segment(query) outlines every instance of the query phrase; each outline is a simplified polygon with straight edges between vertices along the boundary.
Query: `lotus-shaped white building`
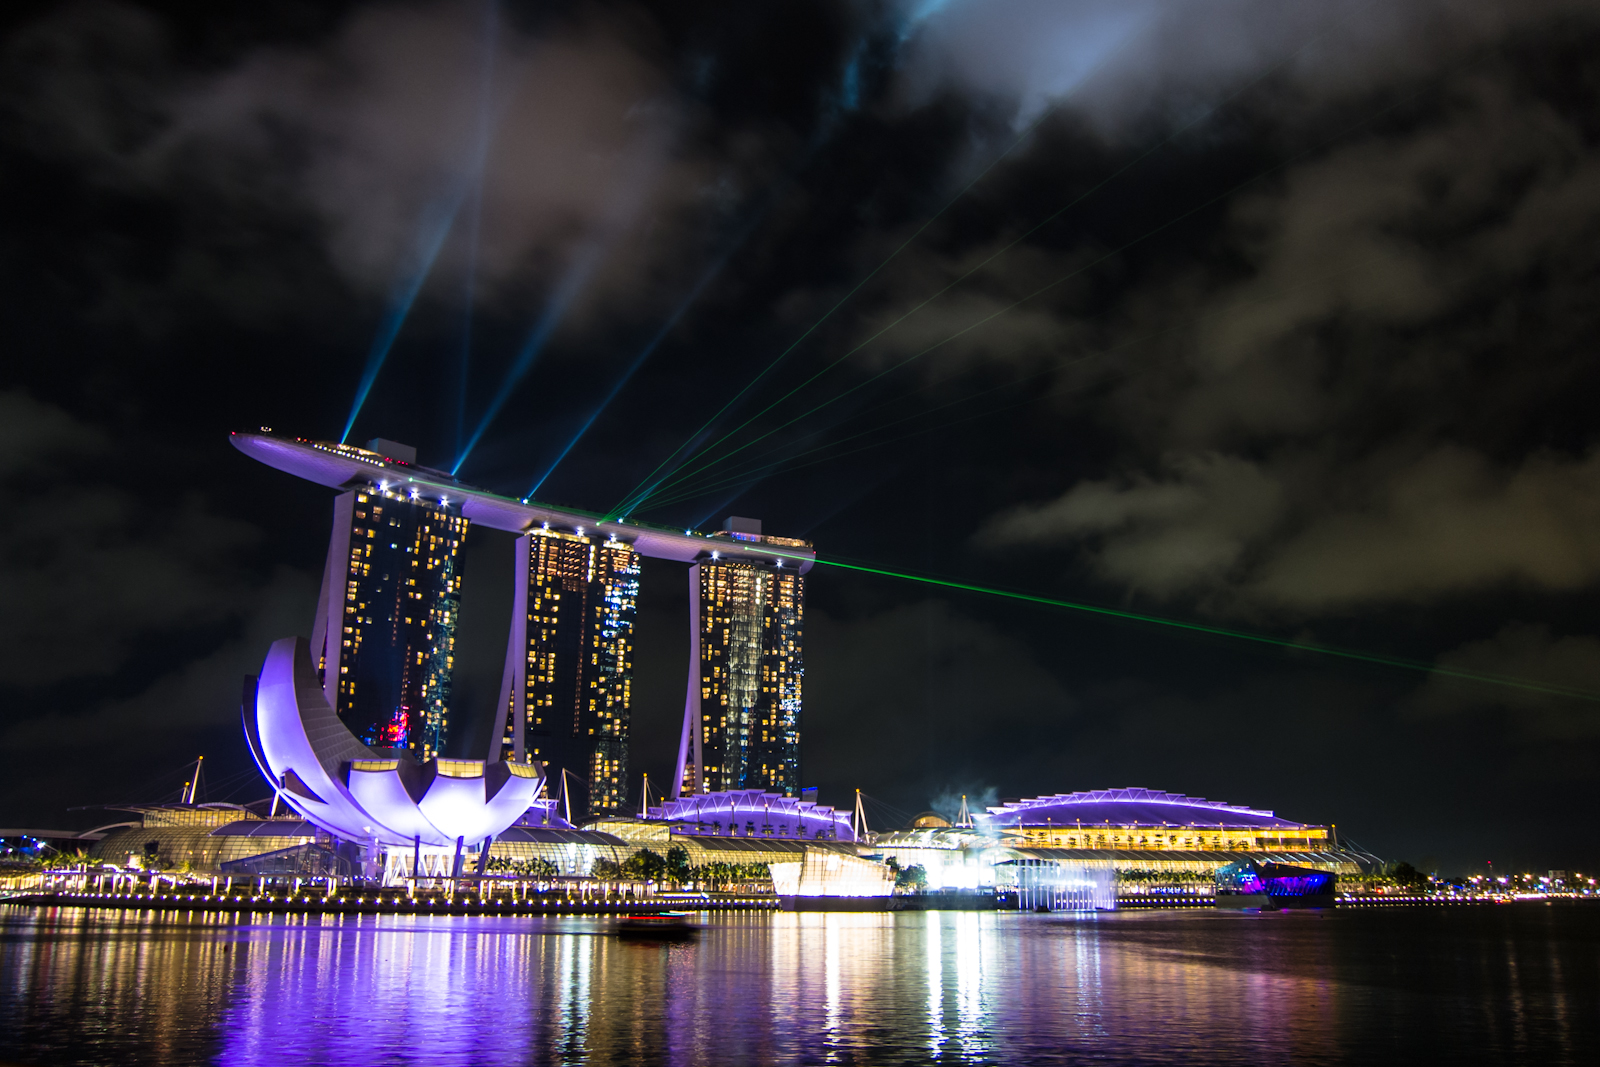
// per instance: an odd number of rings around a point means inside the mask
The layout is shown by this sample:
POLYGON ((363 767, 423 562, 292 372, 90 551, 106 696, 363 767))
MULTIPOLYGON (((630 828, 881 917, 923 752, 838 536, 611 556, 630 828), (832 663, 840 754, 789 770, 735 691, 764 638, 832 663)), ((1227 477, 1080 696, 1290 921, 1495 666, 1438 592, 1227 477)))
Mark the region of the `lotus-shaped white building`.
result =
POLYGON ((272 644, 256 686, 254 708, 245 707, 245 731, 262 772, 275 783, 283 800, 314 824, 343 839, 389 846, 457 847, 474 845, 507 829, 530 807, 543 782, 543 765, 439 758, 418 763, 407 754, 373 750, 360 742, 336 716, 313 669, 307 639, 290 637, 272 644))

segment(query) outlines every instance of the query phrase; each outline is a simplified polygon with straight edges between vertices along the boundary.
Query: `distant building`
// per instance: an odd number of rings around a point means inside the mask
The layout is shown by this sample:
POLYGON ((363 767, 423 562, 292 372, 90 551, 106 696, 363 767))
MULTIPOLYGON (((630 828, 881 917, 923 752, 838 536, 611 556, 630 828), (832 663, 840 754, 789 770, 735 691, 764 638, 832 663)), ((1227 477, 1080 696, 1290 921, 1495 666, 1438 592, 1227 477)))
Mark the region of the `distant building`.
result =
POLYGON ((922 866, 931 889, 979 889, 1003 882, 1015 888, 1056 877, 1037 864, 1051 864, 1074 872, 1112 871, 1130 887, 1149 883, 1158 888, 1167 882, 1201 879, 1208 893, 1213 871, 1242 859, 1288 863, 1343 874, 1355 874, 1379 861, 1340 843, 1330 826, 1299 823, 1262 810, 1141 788, 1121 788, 1052 795, 1000 804, 973 816, 973 828, 938 826, 942 819, 920 816, 906 829, 870 834, 870 847, 903 867, 922 866))
MULTIPOLYGON (((754 789, 794 798, 800 796, 800 740, 803 681, 804 576, 793 565, 748 558, 727 558, 715 551, 691 568, 691 666, 675 786, 675 796, 754 789)), ((787 547, 810 548, 803 540, 762 536, 760 522, 732 516, 714 538, 787 547)))
POLYGON ((752 789, 748 790, 700 794, 665 800, 648 811, 648 820, 669 823, 673 834, 700 836, 853 841, 855 837, 848 815, 829 806, 808 800, 752 789))
POLYGON ((1223 853, 1249 852, 1318 853, 1330 849, 1334 843, 1330 827, 1298 823, 1265 811, 1199 798, 1133 787, 1051 795, 1005 803, 973 816, 978 830, 1003 836, 1033 850, 1115 850, 1141 852, 1200 852, 1223 853))
POLYGON ((574 818, 618 812, 626 807, 633 648, 640 570, 638 553, 617 538, 539 528, 518 539, 511 646, 502 683, 502 725, 490 760, 545 761, 551 794, 562 799, 574 818))
POLYGON ((462 579, 461 551, 469 523, 447 496, 378 482, 343 491, 335 500, 333 528, 312 639, 312 658, 329 701, 340 719, 363 744, 376 748, 408 750, 422 761, 441 753, 448 734, 454 649, 462 579))

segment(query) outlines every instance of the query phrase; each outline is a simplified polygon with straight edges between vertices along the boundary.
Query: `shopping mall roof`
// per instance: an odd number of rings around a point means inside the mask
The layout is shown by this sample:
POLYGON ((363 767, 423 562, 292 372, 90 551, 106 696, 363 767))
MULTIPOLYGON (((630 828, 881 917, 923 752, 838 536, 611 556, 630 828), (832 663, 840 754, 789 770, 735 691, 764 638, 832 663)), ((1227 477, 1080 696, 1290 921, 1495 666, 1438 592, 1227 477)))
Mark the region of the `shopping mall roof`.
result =
POLYGON ((974 815, 974 823, 985 829, 1032 826, 1167 826, 1276 828, 1299 829, 1307 825, 1280 818, 1270 811, 1264 811, 1198 798, 1135 787, 1059 794, 1010 802, 988 808, 986 813, 974 815))

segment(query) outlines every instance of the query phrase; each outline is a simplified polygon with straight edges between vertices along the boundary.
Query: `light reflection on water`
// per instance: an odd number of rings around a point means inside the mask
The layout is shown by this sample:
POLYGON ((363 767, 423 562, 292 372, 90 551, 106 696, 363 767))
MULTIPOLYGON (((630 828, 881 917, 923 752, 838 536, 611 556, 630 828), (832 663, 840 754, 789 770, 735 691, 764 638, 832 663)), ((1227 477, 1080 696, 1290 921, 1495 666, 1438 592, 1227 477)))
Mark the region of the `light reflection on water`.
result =
POLYGON ((9 909, 0 912, 0 1061, 257 1065, 619 1063, 712 1064, 1102 1061, 1113 1063, 1335 1063, 1388 1059, 1404 1049, 1427 1060, 1600 1062, 1600 909, 1512 908, 1256 916, 1197 912, 1044 915, 959 912, 710 916, 696 943, 660 944, 619 941, 602 918, 260 917, 9 909))

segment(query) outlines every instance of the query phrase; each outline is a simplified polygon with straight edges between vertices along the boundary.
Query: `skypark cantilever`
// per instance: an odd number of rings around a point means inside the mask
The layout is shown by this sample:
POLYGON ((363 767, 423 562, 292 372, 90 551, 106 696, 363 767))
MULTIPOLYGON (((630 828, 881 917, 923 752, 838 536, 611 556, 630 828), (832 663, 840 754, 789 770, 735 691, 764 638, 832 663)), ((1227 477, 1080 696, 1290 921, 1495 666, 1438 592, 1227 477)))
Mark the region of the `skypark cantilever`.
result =
POLYGON ((508 497, 462 484, 448 474, 364 448, 261 432, 234 433, 230 441, 243 453, 267 465, 330 488, 345 489, 367 484, 405 485, 422 493, 459 503, 461 514, 473 523, 517 534, 544 527, 592 532, 630 544, 641 556, 693 563, 712 558, 742 560, 796 568, 804 575, 815 561, 815 551, 798 540, 769 537, 746 541, 731 533, 706 534, 626 521, 609 520, 598 514, 508 497))
POLYGON ((233 445, 256 460, 335 490, 331 538, 309 642, 310 661, 326 702, 350 734, 368 749, 407 754, 424 764, 460 747, 449 745, 456 635, 461 607, 465 542, 472 524, 516 534, 512 605, 504 671, 483 762, 549 765, 547 778, 569 818, 628 811, 629 738, 634 634, 643 556, 690 563, 690 664, 673 797, 748 788, 799 798, 805 574, 817 559, 808 541, 764 535, 759 520, 730 516, 716 533, 674 530, 493 494, 416 463, 415 448, 379 439, 360 447, 262 433, 233 433, 233 445))

